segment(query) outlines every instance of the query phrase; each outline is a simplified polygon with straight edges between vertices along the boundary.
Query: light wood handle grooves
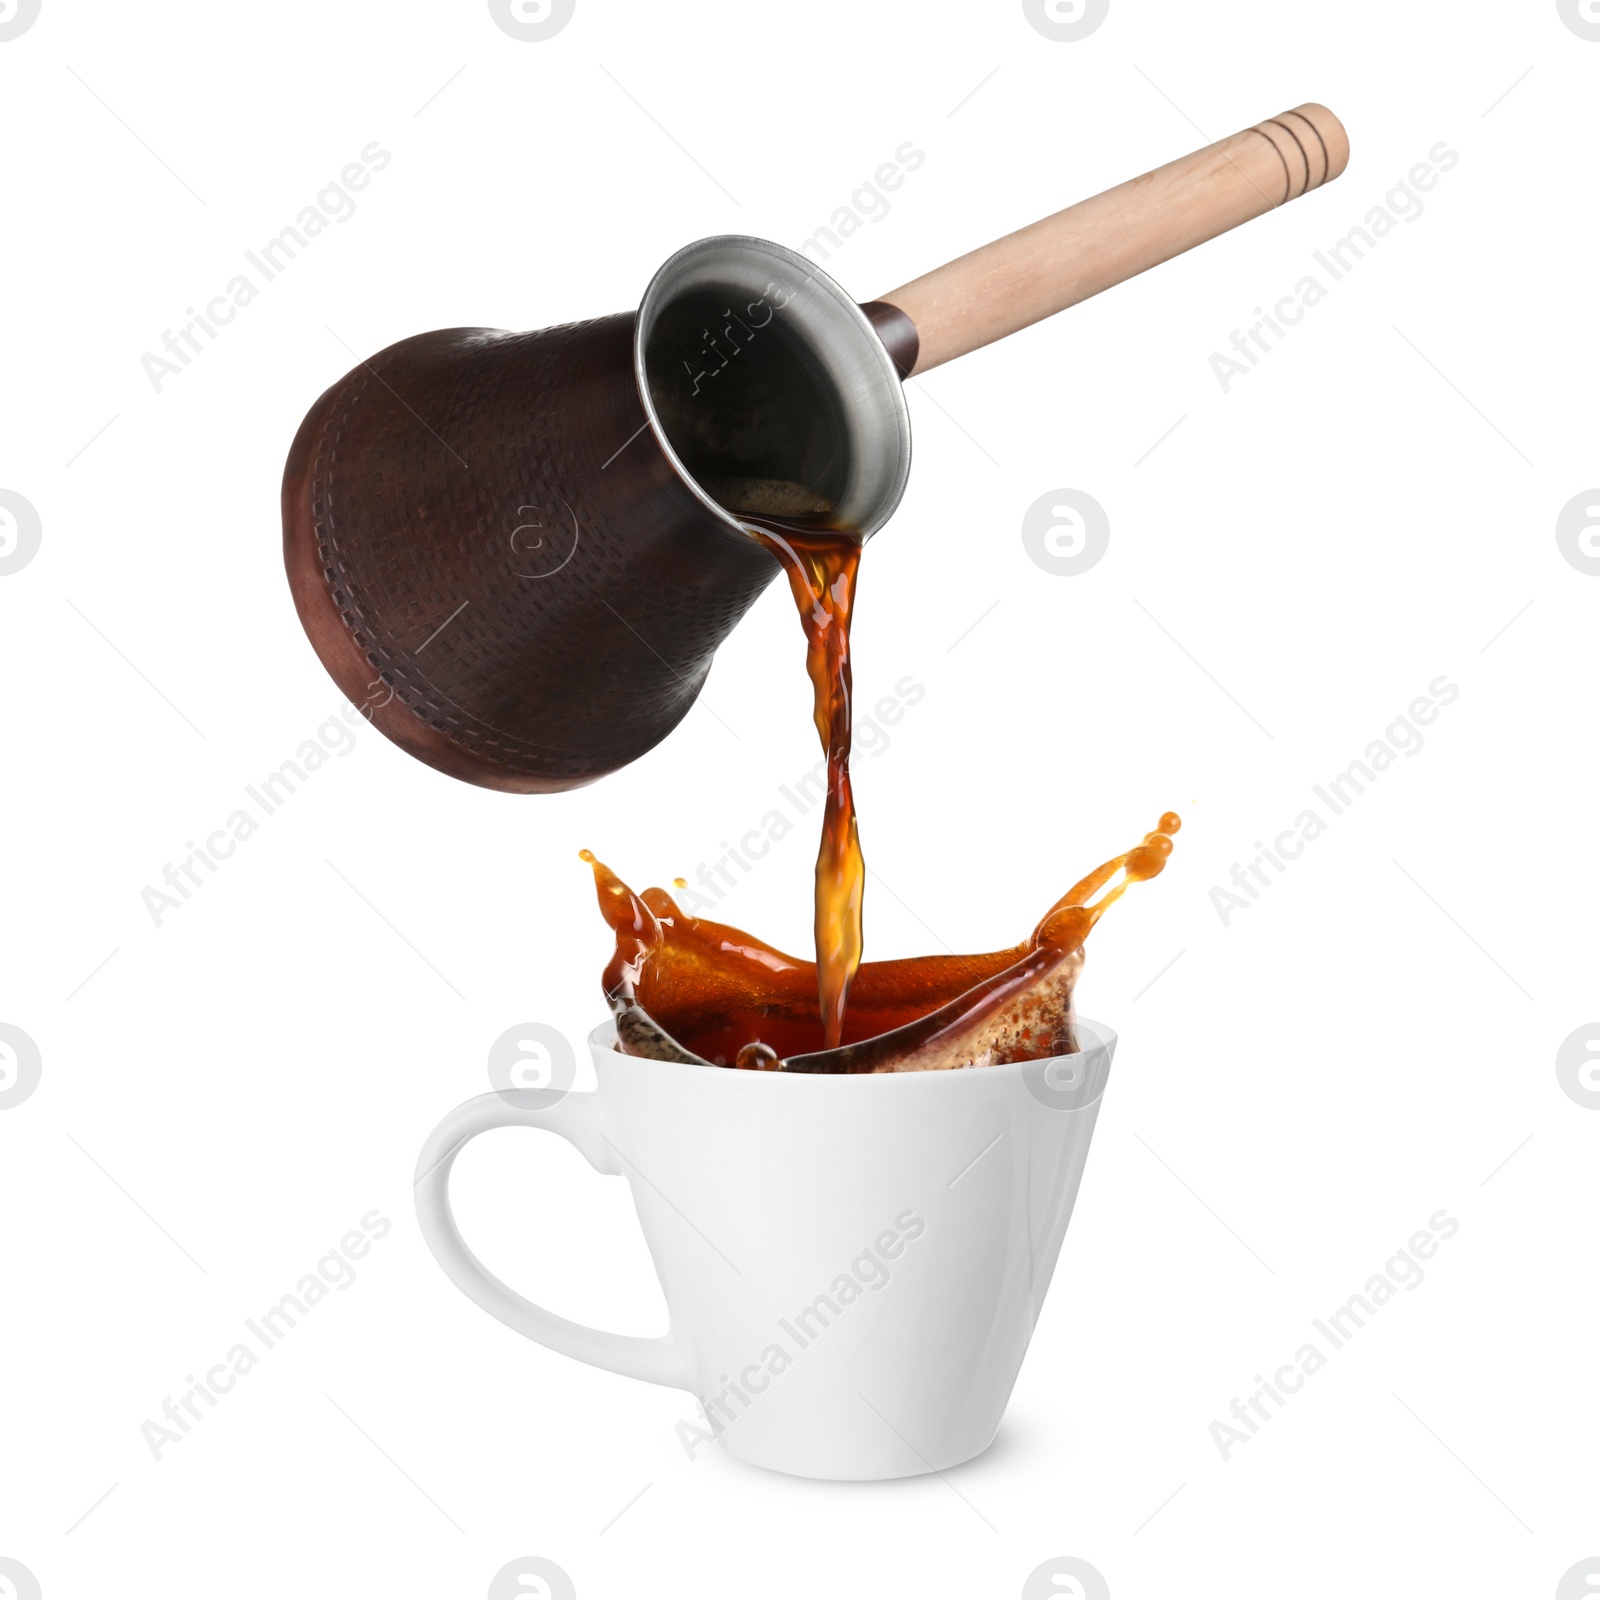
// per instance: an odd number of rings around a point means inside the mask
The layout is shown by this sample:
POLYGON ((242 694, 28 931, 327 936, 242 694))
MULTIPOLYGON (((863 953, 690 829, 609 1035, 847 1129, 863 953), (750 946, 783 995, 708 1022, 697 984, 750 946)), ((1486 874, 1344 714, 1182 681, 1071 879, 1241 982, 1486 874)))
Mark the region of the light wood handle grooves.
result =
POLYGON ((918 355, 913 372, 920 373, 1039 321, 1339 177, 1349 161, 1349 141, 1340 120, 1323 105, 1309 102, 1084 201, 967 254, 878 298, 908 314, 918 333, 918 355))

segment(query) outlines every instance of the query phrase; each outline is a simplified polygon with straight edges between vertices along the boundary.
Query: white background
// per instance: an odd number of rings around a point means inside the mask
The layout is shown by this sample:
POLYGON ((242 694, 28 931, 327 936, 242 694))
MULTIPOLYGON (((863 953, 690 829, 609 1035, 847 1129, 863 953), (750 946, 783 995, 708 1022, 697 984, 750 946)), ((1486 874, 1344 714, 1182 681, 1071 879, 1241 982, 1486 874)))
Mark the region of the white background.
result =
MULTIPOLYGON (((1046 40, 1017 6, 663 6, 586 0, 558 38, 517 43, 477 4, 129 7, 45 2, 39 22, 0 49, 6 228, 0 483, 39 508, 41 553, 0 585, 5 703, 0 1017, 38 1041, 42 1084, 0 1120, 0 1554, 25 1563, 46 1595, 479 1595, 514 1556, 558 1561, 582 1595, 1012 1595, 1051 1556, 1092 1561, 1116 1595, 1554 1594, 1562 1572, 1596 1552, 1595 1175, 1600 1116, 1561 1092, 1556 1048, 1596 1015, 1596 580, 1559 555, 1556 513, 1595 480, 1593 109, 1600 55, 1547 4, 1202 7, 1123 0, 1084 42, 1046 40), (856 632, 862 702, 912 673, 928 692, 859 775, 871 957, 1011 944, 1076 876, 1178 809, 1185 823, 1167 875, 1129 895, 1093 936, 1079 1000, 1123 1039, 1056 1282, 995 1447, 950 1475, 859 1487, 784 1479, 677 1443, 690 1398, 582 1367, 515 1337, 453 1290, 424 1251, 410 1208, 414 1152, 442 1112, 485 1087, 489 1043, 529 1019, 581 1038, 598 1019, 605 936, 577 850, 588 845, 638 885, 694 872, 816 760, 797 626, 777 584, 723 647, 700 710, 635 767, 575 794, 521 798, 465 787, 411 760, 368 728, 158 929, 139 894, 323 724, 340 700, 297 625, 281 570, 278 477, 301 414, 359 356, 431 326, 536 327, 632 307, 659 261, 694 237, 743 231, 798 245, 907 139, 928 159, 826 265, 862 300, 1047 212, 1308 98, 1342 115, 1355 153, 1337 184, 910 388, 917 457, 904 506, 866 552, 856 632), (158 1464, 139 1430, 373 1207, 395 1226, 333 1295, 158 1464), (375 139, 394 159, 335 224, 158 395, 139 361, 375 139), (1225 1462, 1207 1430, 1443 1207, 1460 1232, 1257 1436, 1225 1462), (1225 928, 1208 896, 1443 673, 1460 698, 1284 876, 1225 928), (1207 362, 1443 140, 1460 164, 1228 395, 1207 362), (1110 514, 1110 553, 1079 578, 1041 572, 1019 538, 1025 508, 1060 486, 1092 494, 1110 514)), ((456 1175, 461 1224, 491 1266, 567 1316, 648 1334, 665 1319, 626 1192, 557 1140, 507 1131, 475 1144, 456 1175)), ((814 840, 808 825, 724 902, 728 918, 803 951, 814 840)))

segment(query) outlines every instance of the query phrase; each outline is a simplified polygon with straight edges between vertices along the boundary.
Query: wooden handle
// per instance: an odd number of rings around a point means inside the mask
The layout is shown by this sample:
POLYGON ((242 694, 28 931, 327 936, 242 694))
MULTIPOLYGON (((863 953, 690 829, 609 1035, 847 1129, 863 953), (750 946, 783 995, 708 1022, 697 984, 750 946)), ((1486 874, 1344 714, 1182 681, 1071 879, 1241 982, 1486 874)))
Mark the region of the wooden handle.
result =
POLYGON ((908 315, 919 336, 914 373, 920 373, 1033 324, 1339 177, 1349 161, 1349 140, 1338 118, 1322 104, 1308 103, 1090 198, 968 254, 878 298, 908 315))

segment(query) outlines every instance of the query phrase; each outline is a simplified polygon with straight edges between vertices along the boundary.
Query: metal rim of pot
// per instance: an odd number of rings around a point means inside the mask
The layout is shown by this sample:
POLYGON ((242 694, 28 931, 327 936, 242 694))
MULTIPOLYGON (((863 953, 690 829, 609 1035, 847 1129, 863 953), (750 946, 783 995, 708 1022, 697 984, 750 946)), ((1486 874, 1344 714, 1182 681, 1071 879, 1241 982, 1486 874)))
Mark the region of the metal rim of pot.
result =
POLYGON ((885 524, 903 497, 910 470, 912 432, 900 375, 885 344, 861 307, 838 283, 798 251, 754 236, 728 235, 703 238, 678 250, 662 264, 647 286, 636 315, 633 352, 635 378, 646 421, 663 455, 696 499, 724 525, 748 538, 747 525, 708 492, 682 457, 652 395, 648 357, 650 342, 664 313, 689 294, 710 292, 745 306, 757 303, 777 285, 789 292, 782 310, 789 336, 803 341, 813 356, 849 442, 843 492, 835 497, 830 520, 867 538, 885 524))

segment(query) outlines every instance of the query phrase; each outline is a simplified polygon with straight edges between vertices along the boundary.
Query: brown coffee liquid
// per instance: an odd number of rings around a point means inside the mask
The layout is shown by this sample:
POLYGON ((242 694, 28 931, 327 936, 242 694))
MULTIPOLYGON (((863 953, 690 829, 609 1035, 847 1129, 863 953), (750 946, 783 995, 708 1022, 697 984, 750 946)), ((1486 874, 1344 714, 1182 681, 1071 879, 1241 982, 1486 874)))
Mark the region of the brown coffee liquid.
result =
POLYGON ((881 1072, 978 1061, 1023 1060, 1070 1052, 1070 991, 1088 932, 1131 883, 1158 876, 1169 857, 1180 819, 1170 812, 1134 848, 1103 863, 1052 905, 1027 939, 1014 947, 981 955, 935 956, 860 964, 837 1040, 826 1038, 816 1010, 819 976, 816 964, 784 953, 742 930, 686 914, 658 887, 637 894, 586 851, 581 855, 592 866, 600 908, 617 941, 602 983, 615 1012, 641 1010, 683 1053, 675 1056, 619 1029, 623 1052, 715 1064, 821 1072, 881 1072), (1029 996, 1047 994, 1051 1004, 1029 1009, 1029 996))
POLYGON ((783 568, 802 624, 817 729, 826 757, 827 785, 814 895, 814 963, 791 957, 738 929, 688 916, 659 888, 637 895, 590 854, 601 908, 617 939, 603 982, 617 1022, 620 1050, 657 1059, 806 1072, 887 1072, 1034 1059, 1075 1052, 1071 999, 1087 933, 1130 883, 1155 876, 1165 864, 1180 819, 1168 812, 1138 846, 1098 867, 1057 902, 1022 945, 990 954, 862 964, 864 871, 849 770, 852 733, 851 621, 862 543, 858 533, 832 525, 824 503, 797 483, 728 479, 723 498, 783 568))
POLYGON ((861 548, 860 536, 844 531, 752 517, 749 524, 761 543, 783 565, 805 634, 807 669, 814 693, 814 721, 826 756, 827 784, 820 845, 815 870, 814 925, 818 1006, 827 1048, 841 1043, 847 1005, 863 952, 863 897, 865 869, 859 838, 849 768, 852 734, 852 677, 849 645, 850 627, 861 548))

